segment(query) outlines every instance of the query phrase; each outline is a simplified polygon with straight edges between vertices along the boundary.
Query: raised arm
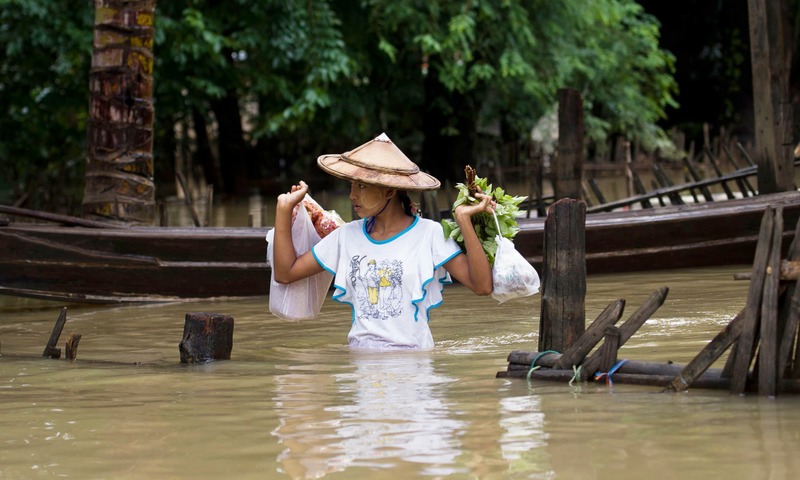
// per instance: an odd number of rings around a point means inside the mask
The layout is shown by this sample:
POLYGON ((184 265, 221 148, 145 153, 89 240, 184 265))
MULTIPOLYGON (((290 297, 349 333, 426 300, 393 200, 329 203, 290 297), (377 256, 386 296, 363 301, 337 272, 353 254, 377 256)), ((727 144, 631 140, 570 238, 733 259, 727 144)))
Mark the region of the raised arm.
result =
POLYGON ((458 255, 443 266, 457 280, 478 295, 488 295, 492 293, 493 289, 491 266, 476 233, 471 219, 474 214, 481 212, 492 212, 493 207, 490 196, 478 192, 475 196, 480 199, 479 203, 471 205, 462 204, 457 207, 454 213, 455 220, 459 226, 464 239, 466 254, 458 255))
POLYGON ((306 182, 300 181, 298 185, 292 185, 290 192, 279 195, 277 201, 273 243, 273 263, 271 267, 273 269, 275 281, 279 283, 290 283, 305 278, 323 271, 322 267, 317 263, 310 251, 297 257, 292 238, 292 209, 302 201, 308 190, 306 182))

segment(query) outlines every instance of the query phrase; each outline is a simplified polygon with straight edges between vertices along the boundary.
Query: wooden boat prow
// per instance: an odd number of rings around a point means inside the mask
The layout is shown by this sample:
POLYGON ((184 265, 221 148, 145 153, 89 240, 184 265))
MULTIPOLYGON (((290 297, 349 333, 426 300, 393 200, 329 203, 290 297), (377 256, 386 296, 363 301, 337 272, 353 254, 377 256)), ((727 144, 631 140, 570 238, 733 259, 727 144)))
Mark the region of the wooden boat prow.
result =
POLYGON ((130 302, 155 302, 236 297, 267 296, 270 272, 266 260, 266 228, 250 228, 140 227, 113 229, 36 224, 10 224, 0 229, 0 293, 42 298, 91 303, 130 302))

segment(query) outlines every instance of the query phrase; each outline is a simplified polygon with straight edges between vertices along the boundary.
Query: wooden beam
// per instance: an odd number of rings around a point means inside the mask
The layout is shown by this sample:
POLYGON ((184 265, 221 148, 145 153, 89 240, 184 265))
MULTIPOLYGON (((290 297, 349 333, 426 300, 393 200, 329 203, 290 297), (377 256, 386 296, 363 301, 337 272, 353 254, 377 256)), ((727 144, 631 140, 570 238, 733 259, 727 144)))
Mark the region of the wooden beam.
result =
POLYGON ((749 368, 753 355, 753 351, 756 344, 756 333, 758 324, 766 272, 769 260, 769 254, 771 249, 774 220, 774 211, 773 207, 767 207, 763 215, 758 242, 754 259, 752 272, 745 309, 742 331, 737 341, 733 362, 730 366, 732 379, 731 384, 731 393, 740 394, 744 392, 749 368))
MULTIPOLYGON (((619 347, 623 346, 633 335, 652 315, 664 302, 669 291, 668 287, 662 287, 652 294, 619 328, 619 347)), ((602 352, 598 349, 582 363, 581 378, 584 379, 588 378, 597 372, 602 360, 602 352)))
POLYGON ((606 308, 571 347, 564 351, 554 368, 569 368, 582 362, 585 357, 596 345, 603 337, 606 327, 613 325, 619 320, 624 310, 625 302, 623 298, 609 304, 606 308))
POLYGON ((744 310, 742 310, 734 318, 712 341, 708 343, 694 359, 683 369, 679 375, 675 377, 665 389, 665 391, 679 392, 685 390, 717 360, 734 342, 741 332, 744 314, 744 310))
POLYGON ((759 394, 763 396, 775 396, 777 392, 777 366, 778 344, 778 320, 779 272, 783 226, 783 209, 779 206, 775 212, 771 247, 763 290, 761 310, 758 385, 759 394))

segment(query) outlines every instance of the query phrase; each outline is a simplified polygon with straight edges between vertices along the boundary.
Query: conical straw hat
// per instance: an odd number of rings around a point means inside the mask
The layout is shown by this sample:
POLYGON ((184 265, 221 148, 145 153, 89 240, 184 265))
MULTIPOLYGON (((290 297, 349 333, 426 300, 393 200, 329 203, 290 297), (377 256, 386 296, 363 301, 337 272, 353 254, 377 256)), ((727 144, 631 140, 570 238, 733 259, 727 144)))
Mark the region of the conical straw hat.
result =
POLYGON ((413 162, 383 133, 379 136, 352 150, 341 154, 328 154, 318 157, 317 163, 322 170, 336 177, 352 181, 357 181, 366 184, 403 190, 415 191, 434 190, 440 187, 440 182, 434 177, 420 171, 417 165, 413 162))

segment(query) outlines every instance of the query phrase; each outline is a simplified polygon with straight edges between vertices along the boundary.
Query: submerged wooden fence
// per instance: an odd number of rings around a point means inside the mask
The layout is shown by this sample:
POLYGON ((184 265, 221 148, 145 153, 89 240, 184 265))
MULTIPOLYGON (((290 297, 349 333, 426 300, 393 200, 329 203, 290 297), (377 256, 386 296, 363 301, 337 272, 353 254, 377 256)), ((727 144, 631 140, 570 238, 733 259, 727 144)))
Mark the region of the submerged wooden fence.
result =
MULTIPOLYGON (((625 309, 625 300, 621 299, 611 303, 584 331, 580 326, 552 326, 561 322, 584 322, 580 315, 566 315, 545 307, 546 303, 562 304, 565 299, 583 304, 583 297, 545 298, 558 290, 547 290, 548 284, 566 281, 546 265, 543 269, 543 302, 538 352, 514 351, 508 356, 508 369, 497 373, 498 378, 526 378, 530 380, 581 381, 603 381, 658 386, 665 392, 681 392, 691 387, 728 389, 734 395, 755 390, 759 395, 773 397, 783 392, 800 393, 800 349, 797 342, 800 325, 800 240, 800 221, 795 230, 795 236, 786 257, 782 259, 781 240, 783 229, 783 207, 768 207, 764 213, 751 273, 747 277, 750 282, 745 307, 685 366, 665 363, 618 360, 618 351, 666 300, 669 288, 663 287, 655 292, 620 326, 616 326, 625 309), (578 338, 550 333, 577 329, 582 332, 578 338), (710 368, 729 349, 729 354, 723 368, 710 368)), ((573 222, 582 220, 579 212, 586 208, 581 201, 558 201, 551 210, 551 215, 573 222)), ((573 264, 583 259, 575 257, 566 260, 560 250, 559 263, 573 264)), ((579 278, 565 279, 570 284, 580 283, 579 278)), ((575 231, 579 226, 573 223, 568 229, 575 231)), ((577 257, 584 253, 579 249, 575 249, 577 257)), ((545 262, 551 257, 546 251, 545 262)))

